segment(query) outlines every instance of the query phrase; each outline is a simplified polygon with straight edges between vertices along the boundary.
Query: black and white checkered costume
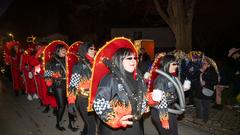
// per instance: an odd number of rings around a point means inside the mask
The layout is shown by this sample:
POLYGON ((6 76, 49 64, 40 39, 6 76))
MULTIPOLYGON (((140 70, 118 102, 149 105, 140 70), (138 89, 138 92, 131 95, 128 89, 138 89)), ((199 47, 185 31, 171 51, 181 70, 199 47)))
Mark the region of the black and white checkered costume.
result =
POLYGON ((44 73, 44 77, 47 78, 52 76, 53 72, 54 71, 48 70, 47 69, 44 73))
POLYGON ((159 75, 155 81, 154 84, 154 89, 161 90, 163 93, 162 99, 160 100, 160 104, 158 106, 154 106, 154 108, 157 108, 160 112, 158 113, 163 114, 167 114, 168 112, 168 107, 174 104, 177 98, 177 96, 175 88, 172 82, 169 81, 166 77, 159 75))
MULTIPOLYGON (((124 90, 124 86, 123 88, 120 82, 120 85, 118 81, 116 81, 116 76, 112 75, 113 74, 109 74, 105 76, 100 83, 98 88, 98 92, 94 100, 93 106, 94 110, 99 117, 103 122, 107 122, 112 119, 111 114, 115 114, 115 113, 111 105, 110 106, 110 101, 114 100, 118 100, 125 103, 126 105, 130 101, 126 95, 126 90, 124 90)), ((144 98, 141 105, 141 114, 143 114, 147 109, 147 99, 144 98)), ((145 85, 143 83, 144 82, 138 81, 142 83, 143 84, 139 84, 139 86, 145 85)), ((143 89, 143 94, 145 94, 146 90, 144 92, 143 87, 138 87, 143 89)))
POLYGON ((161 100, 159 105, 157 106, 156 107, 156 108, 161 109, 166 109, 168 106, 168 104, 165 92, 163 91, 162 99, 161 100))
POLYGON ((44 73, 44 77, 47 78, 51 78, 54 72, 55 74, 56 72, 60 73, 61 77, 61 78, 65 78, 66 74, 65 76, 66 72, 65 74, 65 59, 61 59, 57 58, 55 59, 55 58, 54 56, 53 60, 49 61, 46 66, 45 72, 44 73), (57 59, 59 60, 57 61, 56 59, 57 59), (62 64, 63 66, 60 65, 62 64))
POLYGON ((74 65, 72 70, 72 74, 70 79, 69 90, 71 91, 69 91, 70 93, 73 89, 76 94, 76 90, 78 89, 80 81, 84 80, 82 79, 88 79, 86 80, 90 79, 91 75, 91 70, 87 67, 89 66, 84 65, 86 64, 81 61, 80 61, 74 65))
POLYGON ((69 85, 70 89, 75 89, 73 88, 77 89, 78 85, 79 84, 81 75, 78 73, 73 73, 70 80, 70 84, 69 85))

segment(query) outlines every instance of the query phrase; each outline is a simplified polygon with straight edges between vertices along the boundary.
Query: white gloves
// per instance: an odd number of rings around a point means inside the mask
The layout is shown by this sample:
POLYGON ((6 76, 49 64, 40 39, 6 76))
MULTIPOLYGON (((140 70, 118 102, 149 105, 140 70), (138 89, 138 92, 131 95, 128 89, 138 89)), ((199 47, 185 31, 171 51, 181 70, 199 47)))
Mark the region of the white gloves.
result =
POLYGON ((189 80, 185 80, 183 85, 184 91, 186 91, 190 89, 191 87, 191 81, 189 80))
POLYGON ((152 93, 152 97, 153 101, 160 102, 162 99, 163 95, 163 91, 162 91, 158 89, 154 89, 152 93))
POLYGON ((149 79, 150 75, 149 71, 148 73, 147 71, 144 75, 144 79, 149 79))

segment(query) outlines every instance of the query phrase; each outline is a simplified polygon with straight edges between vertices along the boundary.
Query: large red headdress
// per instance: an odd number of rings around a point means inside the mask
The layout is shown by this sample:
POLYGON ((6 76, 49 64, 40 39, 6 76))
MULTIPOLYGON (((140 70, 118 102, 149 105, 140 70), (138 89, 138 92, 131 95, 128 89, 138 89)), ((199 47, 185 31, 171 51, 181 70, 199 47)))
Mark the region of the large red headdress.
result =
POLYGON ((60 44, 60 45, 64 45, 66 49, 67 50, 69 46, 63 41, 59 40, 54 40, 56 41, 53 41, 47 45, 44 49, 43 54, 43 69, 45 70, 46 65, 52 58, 56 50, 56 46, 60 44))
POLYGON ((112 56, 115 54, 118 49, 123 48, 129 48, 134 52, 137 54, 137 50, 133 44, 129 39, 122 37, 117 37, 108 42, 102 47, 99 50, 96 55, 93 63, 92 74, 90 85, 90 92, 89 99, 88 110, 91 111, 92 109, 92 107, 93 101, 96 95, 98 86, 100 82, 105 75, 110 72, 107 66, 103 63, 103 59, 106 58, 111 60, 112 56))
POLYGON ((66 56, 66 76, 67 86, 66 84, 67 95, 69 94, 68 91, 70 81, 72 73, 72 69, 74 65, 78 62, 79 58, 77 54, 78 52, 79 46, 82 45, 83 42, 79 41, 74 42, 69 48, 68 48, 66 56))
POLYGON ((150 75, 148 79, 148 84, 147 82, 148 86, 148 92, 152 92, 153 90, 153 84, 158 75, 158 72, 157 74, 156 69, 159 69, 161 65, 160 63, 162 59, 162 58, 167 54, 163 52, 163 53, 158 54, 158 55, 155 59, 150 70, 150 75))
MULTIPOLYGON (((18 49, 21 48, 21 45, 19 41, 8 41, 10 42, 6 42, 4 46, 4 50, 5 54, 4 59, 6 65, 9 65, 11 60, 11 56, 12 58, 11 54, 11 50, 13 47, 17 47, 18 49)), ((16 51, 19 51, 15 53, 17 53, 20 51, 18 50, 16 51)))
POLYGON ((8 43, 7 41, 4 47, 4 50, 7 55, 10 55, 10 50, 15 46, 17 46, 19 49, 21 46, 21 45, 19 41, 9 41, 8 43))

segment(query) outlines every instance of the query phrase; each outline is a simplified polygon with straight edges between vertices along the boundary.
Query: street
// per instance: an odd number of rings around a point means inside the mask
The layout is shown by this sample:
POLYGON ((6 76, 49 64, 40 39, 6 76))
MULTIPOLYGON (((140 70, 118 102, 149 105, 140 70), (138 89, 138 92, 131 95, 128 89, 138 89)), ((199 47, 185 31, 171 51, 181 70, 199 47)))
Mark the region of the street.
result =
MULTIPOLYGON (((83 127, 83 122, 78 114, 78 121, 77 123, 80 129, 76 132, 72 132, 67 128, 68 122, 67 117, 65 112, 64 120, 64 124, 67 131, 62 132, 58 131, 55 127, 56 119, 53 115, 52 110, 47 113, 41 113, 45 109, 40 104, 38 100, 27 101, 26 95, 20 95, 17 97, 15 97, 11 88, 11 83, 8 81, 0 81, 0 129, 1 135, 78 135, 83 127)), ((210 134, 205 131, 191 127, 190 127, 182 123, 179 126, 179 135, 206 135, 210 134)), ((145 135, 157 135, 157 132, 155 128, 152 124, 150 118, 147 118, 144 123, 145 129, 145 135)))

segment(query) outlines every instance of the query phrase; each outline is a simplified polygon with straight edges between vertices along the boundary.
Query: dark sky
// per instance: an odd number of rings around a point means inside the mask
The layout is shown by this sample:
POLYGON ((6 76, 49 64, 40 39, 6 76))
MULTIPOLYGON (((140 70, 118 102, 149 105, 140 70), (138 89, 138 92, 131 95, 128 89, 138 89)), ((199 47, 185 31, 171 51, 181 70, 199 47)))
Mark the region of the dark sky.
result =
POLYGON ((195 23, 202 29, 204 26, 206 29, 210 29, 215 30, 218 32, 223 32, 227 34, 228 32, 230 35, 231 36, 236 36, 230 34, 232 33, 237 35, 240 29, 239 25, 240 23, 240 1, 238 0, 201 0, 201 2, 198 2, 195 9, 195 15, 194 20, 195 18, 195 23))
MULTIPOLYGON (((136 0, 136 3, 132 0, 34 0, 34 4, 32 0, 1 0, 0 7, 0 35, 8 32, 12 32, 25 37, 29 35, 34 34, 41 36, 45 36, 57 32, 66 34, 75 37, 89 33, 96 33, 99 35, 110 34, 107 33, 112 26, 122 26, 126 27, 128 25, 132 27, 141 27, 139 26, 147 27, 164 26, 164 22, 158 17, 156 12, 152 6, 145 2, 149 0, 136 0), (101 2, 105 1, 105 3, 101 2)), ((211 45, 213 49, 220 46, 233 45, 239 44, 240 20, 240 0, 197 0, 193 24, 194 44, 204 44, 211 45)), ((202 45, 195 45, 197 49, 202 48, 202 45)), ((104 36, 99 38, 105 38, 104 36)))
MULTIPOLYGON (((60 3, 58 3, 57 4, 58 0, 35 0, 34 3, 30 0, 13 0, 13 1, 6 11, 2 14, 0 19, 2 27, 1 29, 5 30, 6 31, 11 31, 17 33, 22 34, 26 31, 26 35, 36 31, 38 31, 37 33, 43 30, 42 26, 44 26, 47 30, 49 26, 53 27, 55 26, 50 24, 54 24, 58 22, 60 17, 60 3)), ((45 31, 43 32, 47 32, 49 31, 45 31)))
POLYGON ((217 57, 220 57, 226 54, 231 47, 240 47, 240 40, 239 36, 240 28, 240 1, 238 0, 201 0, 196 4, 194 20, 193 27, 193 32, 194 36, 193 43, 197 49, 198 48, 199 48, 210 55, 220 55, 217 57))

